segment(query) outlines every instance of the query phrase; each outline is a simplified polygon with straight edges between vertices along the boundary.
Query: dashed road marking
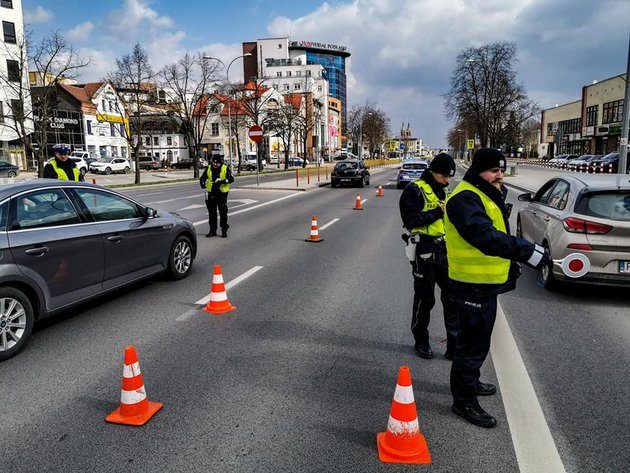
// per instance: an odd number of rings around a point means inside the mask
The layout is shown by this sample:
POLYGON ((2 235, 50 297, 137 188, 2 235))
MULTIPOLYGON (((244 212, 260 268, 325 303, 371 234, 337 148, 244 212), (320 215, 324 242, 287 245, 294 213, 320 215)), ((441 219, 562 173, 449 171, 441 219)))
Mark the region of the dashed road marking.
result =
POLYGON ((535 473, 543 471, 550 473, 562 473, 566 472, 525 366, 502 308, 498 303, 497 314, 491 346, 492 358, 497 375, 519 467, 521 473, 535 473))
POLYGON ((341 219, 337 218, 334 218, 334 219, 324 225, 319 228, 320 232, 322 230, 324 230, 329 227, 341 219))

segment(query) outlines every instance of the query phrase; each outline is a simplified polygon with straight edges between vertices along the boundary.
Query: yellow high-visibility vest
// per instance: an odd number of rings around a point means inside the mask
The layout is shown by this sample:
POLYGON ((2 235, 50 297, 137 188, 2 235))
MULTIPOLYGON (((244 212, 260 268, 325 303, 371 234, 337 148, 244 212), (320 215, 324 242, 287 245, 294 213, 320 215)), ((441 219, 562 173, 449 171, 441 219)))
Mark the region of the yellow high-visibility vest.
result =
MULTIPOLYGON (((207 176, 206 185, 207 192, 211 192, 213 183, 212 180, 212 173, 211 168, 209 165, 206 172, 207 176)), ((224 180, 227 178, 227 165, 223 164, 222 163, 221 167, 219 179, 224 180)), ((229 183, 219 184, 219 191, 222 193, 227 193, 229 190, 229 183)))
MULTIPOLYGON (((61 168, 57 165, 56 159, 52 158, 49 162, 52 166, 57 174, 57 179, 59 180, 63 180, 68 181, 70 180, 66 172, 61 168)), ((80 173, 78 169, 75 166, 73 169, 74 181, 78 182, 80 177, 80 173)))
MULTIPOLYGON (((427 211, 435 209, 443 203, 443 201, 439 199, 429 184, 421 179, 412 183, 419 187, 424 197, 424 204, 423 211, 427 211)), ((441 218, 430 224, 420 227, 413 228, 411 231, 414 233, 436 237, 441 237, 445 235, 444 223, 444 219, 441 218)), ((444 188, 447 198, 449 193, 448 188, 444 188)))
MULTIPOLYGON (((508 259, 486 255, 463 239, 448 217, 448 211, 444 217, 445 227, 445 237, 447 252, 449 278, 456 281, 477 284, 501 284, 507 282, 511 263, 508 259)), ((503 215, 500 208, 488 196, 466 181, 462 181, 451 194, 451 198, 463 191, 471 191, 480 197, 487 214, 491 219, 496 230, 507 233, 503 215)))

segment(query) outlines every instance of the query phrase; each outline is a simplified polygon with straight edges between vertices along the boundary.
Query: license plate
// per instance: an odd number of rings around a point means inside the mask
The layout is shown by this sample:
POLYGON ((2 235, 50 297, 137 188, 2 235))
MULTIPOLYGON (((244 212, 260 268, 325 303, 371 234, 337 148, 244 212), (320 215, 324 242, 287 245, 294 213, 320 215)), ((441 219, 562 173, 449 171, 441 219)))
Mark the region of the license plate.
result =
POLYGON ((619 272, 622 273, 630 273, 630 261, 619 261, 619 272))
POLYGON ((343 182, 347 182, 351 180, 352 179, 346 178, 342 178, 341 181, 343 182))

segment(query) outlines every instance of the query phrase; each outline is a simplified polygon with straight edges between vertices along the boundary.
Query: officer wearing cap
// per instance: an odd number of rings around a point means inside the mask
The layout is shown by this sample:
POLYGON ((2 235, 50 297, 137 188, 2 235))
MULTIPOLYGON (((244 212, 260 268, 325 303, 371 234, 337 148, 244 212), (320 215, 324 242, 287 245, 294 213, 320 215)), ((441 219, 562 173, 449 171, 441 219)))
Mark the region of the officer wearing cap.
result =
POLYGON ((424 171, 419 180, 407 185, 401 195, 399 205, 403 225, 411 235, 411 240, 415 241, 415 257, 412 262, 412 272, 414 279, 414 294, 412 311, 411 330, 415 340, 414 349, 417 355, 428 360, 434 356, 430 345, 428 327, 430 320, 430 313, 435 304, 435 287, 436 283, 440 288, 447 339, 445 357, 450 360, 453 356, 457 331, 457 320, 454 301, 449 288, 446 249, 444 238, 444 207, 448 194, 448 185, 455 172, 456 167, 453 158, 445 153, 441 153, 433 158, 428 169, 424 171))
POLYGON ((44 178, 48 178, 69 181, 84 181, 84 177, 83 177, 73 161, 69 159, 70 147, 65 144, 55 144, 53 147, 55 157, 49 160, 44 167, 43 176, 44 178))
POLYGON ((505 198, 508 190, 502 185, 506 162, 504 155, 498 149, 484 148, 475 153, 470 167, 447 201, 445 220, 445 234, 448 263, 448 271, 452 289, 456 297, 458 331, 454 358, 451 368, 450 381, 453 398, 452 411, 475 425, 488 428, 496 425, 496 419, 481 408, 477 396, 492 395, 497 391, 493 384, 480 382, 480 370, 490 349, 490 340, 497 311, 497 295, 514 289, 520 270, 517 260, 537 268, 549 263, 549 254, 540 246, 510 234, 505 198))
POLYGON ((209 232, 205 237, 213 237, 217 235, 217 208, 219 213, 222 238, 227 238, 228 223, 228 210, 227 201, 229 188, 229 184, 234 182, 234 178, 228 166, 223 163, 223 158, 219 155, 212 155, 210 164, 202 173, 200 179, 200 184, 202 188, 206 190, 206 206, 208 210, 209 218, 209 232))

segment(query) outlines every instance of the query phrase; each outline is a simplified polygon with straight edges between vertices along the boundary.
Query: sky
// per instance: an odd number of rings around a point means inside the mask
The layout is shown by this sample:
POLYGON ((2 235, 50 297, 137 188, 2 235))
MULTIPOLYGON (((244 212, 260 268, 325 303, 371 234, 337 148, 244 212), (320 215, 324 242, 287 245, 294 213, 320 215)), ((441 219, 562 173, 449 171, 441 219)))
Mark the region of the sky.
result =
MULTIPOLYGON (((154 70, 172 62, 184 53, 202 51, 227 62, 241 54, 241 42, 265 38, 288 36, 292 39, 344 45, 351 54, 347 66, 349 107, 369 103, 383 110, 391 119, 391 133, 398 133, 402 123, 409 123, 416 137, 435 148, 445 146, 447 131, 453 125, 445 118, 443 97, 448 91, 457 53, 463 49, 499 41, 513 41, 518 45, 516 71, 530 98, 546 108, 580 99, 582 86, 623 73, 627 67, 630 27, 630 0, 356 0, 352 1, 276 0, 100 0, 23 0, 26 27, 37 38, 51 30, 59 30, 80 54, 93 60, 81 77, 82 82, 100 80, 115 68, 115 59, 129 52, 137 41, 149 52, 154 70)), ((242 79, 242 67, 235 62, 230 71, 230 81, 242 79)))

